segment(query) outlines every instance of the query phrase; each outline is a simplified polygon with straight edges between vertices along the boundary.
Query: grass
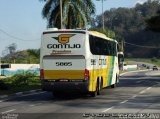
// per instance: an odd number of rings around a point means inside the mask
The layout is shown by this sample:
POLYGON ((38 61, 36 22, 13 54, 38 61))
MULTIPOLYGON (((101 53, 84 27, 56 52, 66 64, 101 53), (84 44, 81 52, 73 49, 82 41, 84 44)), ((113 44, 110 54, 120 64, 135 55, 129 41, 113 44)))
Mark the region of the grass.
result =
MULTIPOLYGON (((28 83, 26 86, 26 84, 22 84, 17 86, 18 85, 13 85, 11 82, 5 81, 4 82, 8 88, 9 89, 2 89, 4 90, 0 89, 0 95, 5 95, 14 94, 14 93, 27 91, 36 89, 40 89, 41 87, 41 83, 39 79, 36 79, 36 81, 28 83)), ((5 80, 4 78, 3 80, 5 80)))
POLYGON ((37 78, 34 74, 27 73, 25 74, 17 74, 11 77, 4 78, 2 79, 1 77, 0 82, 0 95, 6 95, 13 94, 19 92, 23 92, 36 89, 40 89, 41 87, 41 82, 38 76, 37 78))
POLYGON ((150 59, 136 58, 132 58, 128 59, 125 59, 126 63, 128 61, 132 61, 141 62, 148 63, 156 65, 160 67, 160 59, 156 59, 154 58, 150 59))

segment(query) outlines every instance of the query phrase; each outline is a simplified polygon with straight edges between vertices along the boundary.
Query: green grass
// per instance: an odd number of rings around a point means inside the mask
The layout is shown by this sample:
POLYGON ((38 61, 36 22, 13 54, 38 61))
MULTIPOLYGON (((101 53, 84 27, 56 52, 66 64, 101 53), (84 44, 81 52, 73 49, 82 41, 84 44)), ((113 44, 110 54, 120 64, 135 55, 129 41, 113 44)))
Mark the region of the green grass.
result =
POLYGON ((31 82, 26 85, 24 84, 16 86, 18 85, 14 85, 9 82, 5 82, 6 86, 7 84, 8 89, 2 90, 1 88, 0 91, 0 95, 5 95, 14 94, 14 93, 27 91, 36 89, 40 89, 41 87, 41 83, 39 79, 36 80, 38 81, 31 82))
POLYGON ((136 58, 132 58, 128 59, 125 59, 126 63, 128 61, 134 61, 148 63, 153 64, 159 66, 160 66, 160 59, 156 59, 154 58, 150 59, 136 58))
POLYGON ((37 77, 35 73, 26 72, 22 74, 16 74, 10 77, 5 77, 4 79, 4 77, 0 79, 0 95, 7 95, 19 92, 23 92, 36 89, 40 89, 41 87, 41 82, 39 78, 40 77, 37 77))

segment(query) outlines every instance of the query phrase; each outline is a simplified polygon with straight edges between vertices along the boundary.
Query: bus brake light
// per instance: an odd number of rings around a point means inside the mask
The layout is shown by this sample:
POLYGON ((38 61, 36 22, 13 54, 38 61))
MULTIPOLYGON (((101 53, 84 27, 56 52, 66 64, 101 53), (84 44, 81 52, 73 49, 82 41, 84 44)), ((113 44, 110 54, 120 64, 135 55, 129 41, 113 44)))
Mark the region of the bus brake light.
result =
POLYGON ((85 79, 89 79, 89 70, 87 69, 85 69, 84 79, 85 77, 85 79))
POLYGON ((40 79, 44 79, 44 69, 40 69, 40 79))

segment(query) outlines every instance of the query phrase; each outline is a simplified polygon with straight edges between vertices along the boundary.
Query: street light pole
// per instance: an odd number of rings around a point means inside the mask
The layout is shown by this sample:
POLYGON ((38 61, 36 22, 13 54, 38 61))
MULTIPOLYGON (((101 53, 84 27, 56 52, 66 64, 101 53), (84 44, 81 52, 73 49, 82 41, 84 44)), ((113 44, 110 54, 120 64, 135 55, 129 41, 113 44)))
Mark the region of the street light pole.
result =
MULTIPOLYGON (((104 27, 104 13, 103 6, 104 0, 101 0, 102 2, 102 24, 103 32, 105 28, 104 27)), ((100 0, 96 0, 99 1, 100 1, 100 0)))
POLYGON ((103 6, 103 0, 102 1, 102 16, 103 28, 103 32, 104 30, 104 19, 103 6))
POLYGON ((62 11, 62 0, 60 0, 60 14, 61 24, 61 28, 62 30, 63 23, 62 18, 63 20, 62 16, 63 18, 62 11))

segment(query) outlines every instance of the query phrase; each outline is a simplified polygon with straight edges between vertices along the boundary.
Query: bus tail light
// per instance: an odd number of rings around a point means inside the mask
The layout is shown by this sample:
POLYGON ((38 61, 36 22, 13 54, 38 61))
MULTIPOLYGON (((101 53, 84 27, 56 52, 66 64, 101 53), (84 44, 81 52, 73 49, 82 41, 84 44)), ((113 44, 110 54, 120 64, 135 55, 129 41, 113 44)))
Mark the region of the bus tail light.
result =
POLYGON ((44 69, 40 69, 40 79, 44 79, 44 69))
POLYGON ((89 70, 87 69, 85 69, 84 79, 89 79, 89 70))

